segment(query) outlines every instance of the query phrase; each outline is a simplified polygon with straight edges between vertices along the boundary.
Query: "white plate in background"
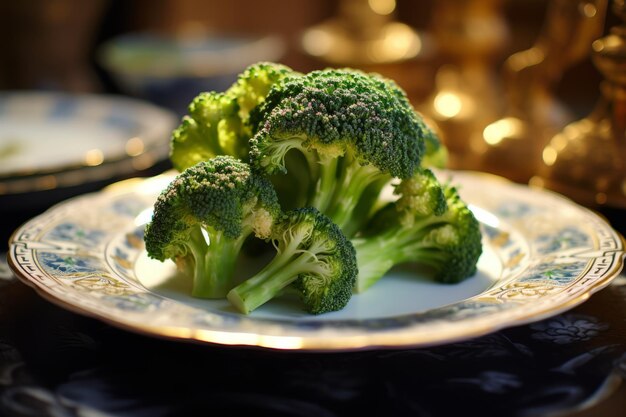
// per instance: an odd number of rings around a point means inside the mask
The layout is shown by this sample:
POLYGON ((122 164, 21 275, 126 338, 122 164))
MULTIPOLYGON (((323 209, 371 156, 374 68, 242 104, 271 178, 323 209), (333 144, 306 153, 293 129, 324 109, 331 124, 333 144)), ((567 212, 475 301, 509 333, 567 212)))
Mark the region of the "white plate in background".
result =
POLYGON ((131 175, 135 171, 144 170, 167 158, 171 131, 178 122, 174 113, 143 101, 123 97, 113 96, 43 92, 1 92, 0 97, 0 196, 54 189, 131 175))

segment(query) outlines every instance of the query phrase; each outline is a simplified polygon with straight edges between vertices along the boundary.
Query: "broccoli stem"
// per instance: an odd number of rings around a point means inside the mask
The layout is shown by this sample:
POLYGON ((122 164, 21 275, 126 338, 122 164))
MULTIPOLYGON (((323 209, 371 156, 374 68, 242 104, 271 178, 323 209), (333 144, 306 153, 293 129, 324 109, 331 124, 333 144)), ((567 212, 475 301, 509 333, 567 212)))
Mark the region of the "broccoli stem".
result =
POLYGON ((358 275, 355 284, 355 292, 362 293, 370 287, 389 271, 394 266, 394 261, 390 259, 387 253, 389 250, 389 246, 386 246, 386 240, 378 238, 374 240, 356 239, 351 240, 354 246, 357 254, 358 275))
POLYGON ((285 157, 289 150, 294 149, 300 149, 301 141, 297 136, 293 136, 289 137, 278 137, 273 141, 268 141, 269 144, 266 149, 260 163, 263 168, 269 166, 274 167, 281 167, 284 172, 285 157))
POLYGON ((356 251, 357 257, 357 265, 359 271, 355 285, 355 291, 361 294, 380 279, 394 266, 408 261, 417 262, 434 267, 438 267, 445 258, 443 254, 439 255, 439 249, 434 243, 425 241, 424 236, 433 228, 440 224, 440 218, 428 218, 413 227, 399 229, 393 228, 378 235, 352 239, 352 243, 356 251))
MULTIPOLYGON (((332 195, 332 199, 324 211, 342 230, 346 236, 351 237, 358 230, 358 226, 361 222, 363 216, 369 214, 369 210, 362 206, 357 214, 355 210, 360 201, 366 189, 372 184, 378 182, 381 177, 380 171, 375 167, 371 165, 362 165, 357 161, 346 155, 347 159, 343 161, 346 165, 342 171, 341 177, 335 180, 334 190, 329 190, 329 194, 332 195)), ((376 201, 373 199, 371 205, 376 201)))
POLYGON ((294 250, 288 250, 275 256, 273 260, 254 276, 240 284, 228 292, 227 299, 240 311, 245 314, 248 314, 271 299, 277 296, 285 288, 296 280, 300 274, 308 272, 316 272, 315 264, 310 261, 316 257, 312 254, 305 251, 300 253, 294 250))
POLYGON ((326 212, 334 194, 333 190, 335 190, 337 185, 337 176, 338 158, 325 158, 320 156, 319 169, 320 175, 313 191, 314 193, 311 199, 311 206, 316 208, 322 212, 326 212))
POLYGON ((389 183, 390 179, 383 176, 366 187, 361 196, 357 204, 354 208, 350 217, 343 225, 342 230, 345 235, 349 237, 353 237, 360 231, 364 229, 376 212, 382 208, 387 202, 381 198, 381 193, 384 187, 389 183))
POLYGON ((210 245, 208 245, 205 237, 200 227, 195 227, 190 236, 189 246, 194 259, 194 268, 192 293, 194 297, 211 299, 224 298, 233 285, 233 277, 237 259, 245 238, 250 233, 243 233, 238 239, 228 239, 219 232, 210 233, 210 245))

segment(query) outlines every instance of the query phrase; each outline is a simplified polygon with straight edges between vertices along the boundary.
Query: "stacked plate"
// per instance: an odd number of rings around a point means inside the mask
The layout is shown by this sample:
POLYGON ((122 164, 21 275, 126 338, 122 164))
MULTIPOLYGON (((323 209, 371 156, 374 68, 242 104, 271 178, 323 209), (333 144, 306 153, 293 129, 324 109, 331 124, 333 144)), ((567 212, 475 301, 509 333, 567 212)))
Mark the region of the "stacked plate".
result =
POLYGON ((145 102, 121 97, 92 95, 76 95, 36 92, 0 93, 0 210, 4 218, 2 224, 6 234, 19 225, 22 216, 32 215, 67 197, 98 189, 111 182, 128 177, 151 173, 167 162, 170 134, 177 121, 173 113, 145 102))
POLYGON ((34 93, 0 93, 0 196, 3 203, 19 204, 23 199, 33 204, 32 193, 77 186, 124 177, 149 168, 167 158, 169 137, 176 120, 172 113, 142 101, 112 96, 34 93))

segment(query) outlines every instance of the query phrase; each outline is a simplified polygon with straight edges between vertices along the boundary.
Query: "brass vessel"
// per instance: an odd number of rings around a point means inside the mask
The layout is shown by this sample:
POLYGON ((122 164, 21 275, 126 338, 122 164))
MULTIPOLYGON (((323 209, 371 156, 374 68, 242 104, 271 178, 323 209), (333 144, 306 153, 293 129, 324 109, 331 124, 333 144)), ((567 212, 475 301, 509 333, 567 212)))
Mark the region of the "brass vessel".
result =
POLYGON ((505 62, 503 72, 506 107, 503 116, 485 127, 475 148, 480 156, 480 168, 524 184, 536 173, 540 165, 542 151, 550 139, 573 119, 568 110, 554 95, 554 90, 563 73, 570 67, 588 56, 591 43, 601 35, 608 0, 553 0, 549 3, 542 31, 531 48, 511 55, 505 62))
POLYGON ((613 10, 624 22, 612 28, 609 35, 594 42, 592 46, 592 61, 605 78, 601 86, 601 97, 595 109, 588 117, 570 124, 553 137, 542 153, 542 166, 539 174, 532 182, 564 194, 585 205, 592 207, 626 208, 626 6, 624 0, 616 0, 613 4, 613 10))
POLYGON ((500 115, 503 102, 497 80, 496 63, 508 42, 509 32, 502 10, 502 0, 440 0, 434 3, 431 32, 434 40, 439 68, 436 73, 434 91, 419 107, 420 111, 429 117, 437 124, 442 140, 449 150, 449 167, 457 169, 477 169, 477 153, 473 144, 475 134, 480 134, 485 126, 500 115))

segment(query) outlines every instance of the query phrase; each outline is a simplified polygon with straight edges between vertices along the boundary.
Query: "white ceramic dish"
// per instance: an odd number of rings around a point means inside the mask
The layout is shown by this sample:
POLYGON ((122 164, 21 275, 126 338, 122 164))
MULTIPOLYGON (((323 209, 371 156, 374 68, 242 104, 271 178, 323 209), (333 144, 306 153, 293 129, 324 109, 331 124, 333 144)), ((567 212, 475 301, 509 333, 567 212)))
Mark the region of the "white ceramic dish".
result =
POLYGON ((137 32, 120 35, 109 40, 99 47, 97 58, 102 67, 109 73, 121 90, 134 96, 143 98, 173 110, 181 116, 187 113, 187 106, 200 91, 224 91, 236 80, 238 75, 248 66, 260 61, 279 62, 286 50, 286 43, 281 37, 272 35, 262 36, 239 34, 222 34, 218 35, 205 33, 170 35, 145 32, 137 32))
POLYGON ((306 315, 293 300, 273 300, 247 316, 239 314, 224 301, 197 300, 189 297, 184 280, 176 279, 173 265, 148 259, 143 248, 142 232, 155 198, 173 177, 168 175, 116 184, 101 192, 76 198, 60 204, 27 223, 15 232, 10 242, 9 261, 16 275, 49 299, 72 310, 98 318, 120 327, 155 336, 228 345, 248 345, 280 349, 330 351, 383 348, 404 348, 446 343, 478 336, 506 327, 541 319, 573 307, 610 282, 622 268, 623 239, 600 217, 558 195, 514 184, 493 176, 467 172, 441 172, 458 185, 462 196, 471 205, 484 230, 484 250, 477 275, 457 285, 436 285, 409 268, 395 269, 364 294, 354 296, 343 311, 316 316, 306 315))
POLYGON ((207 34, 172 36, 162 34, 138 32, 124 34, 109 40, 100 47, 98 58, 107 69, 126 76, 137 76, 145 78, 155 78, 169 79, 181 77, 205 78, 221 74, 232 74, 253 63, 264 60, 273 61, 282 56, 285 50, 284 40, 276 36, 254 36, 239 34, 225 34, 218 36, 207 34))
POLYGON ((79 185, 87 183, 122 177, 150 167, 168 157, 170 133, 177 122, 176 116, 171 112, 142 101, 117 96, 80 95, 46 92, 0 92, 0 195, 11 195, 79 185))

